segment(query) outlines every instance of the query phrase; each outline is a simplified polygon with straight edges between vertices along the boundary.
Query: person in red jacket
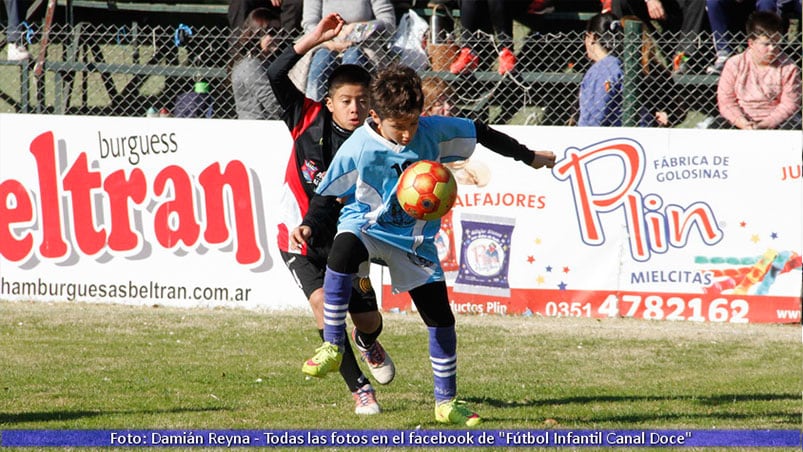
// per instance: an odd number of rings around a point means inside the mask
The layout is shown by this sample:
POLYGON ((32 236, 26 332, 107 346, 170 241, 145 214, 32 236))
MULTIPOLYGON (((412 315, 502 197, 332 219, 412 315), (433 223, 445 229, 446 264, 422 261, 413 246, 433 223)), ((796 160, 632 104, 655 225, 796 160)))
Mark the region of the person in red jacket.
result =
MULTIPOLYGON (((268 67, 268 76, 277 100, 282 108, 282 118, 292 134, 293 147, 287 167, 281 200, 276 213, 281 217, 278 234, 278 243, 283 259, 307 297, 315 317, 321 339, 325 321, 323 283, 327 258, 333 241, 340 204, 331 206, 332 215, 327 228, 320 228, 312 241, 300 247, 290 240, 289 232, 299 224, 308 210, 314 191, 339 147, 366 119, 368 112, 368 86, 372 77, 365 69, 356 65, 342 65, 335 69, 328 80, 328 93, 322 102, 309 99, 293 83, 289 76, 290 70, 308 52, 321 43, 333 38, 342 28, 344 21, 338 14, 330 14, 322 19, 315 28, 286 50, 268 67)), ((395 368, 391 359, 377 339, 382 329, 382 319, 367 271, 352 279, 352 300, 361 299, 362 303, 353 303, 356 309, 348 308, 355 326, 350 335, 378 384, 389 384, 395 376, 395 368)), ((340 371, 355 400, 357 414, 378 414, 381 410, 375 398, 375 390, 360 369, 349 346, 346 351, 340 371)))

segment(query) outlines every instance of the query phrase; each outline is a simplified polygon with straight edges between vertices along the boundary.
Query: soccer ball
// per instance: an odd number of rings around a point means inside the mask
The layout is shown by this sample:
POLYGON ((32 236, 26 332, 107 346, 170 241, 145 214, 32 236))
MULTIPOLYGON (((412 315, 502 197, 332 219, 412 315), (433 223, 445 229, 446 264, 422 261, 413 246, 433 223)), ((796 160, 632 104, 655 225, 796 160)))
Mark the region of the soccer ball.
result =
POLYGON ((422 160, 414 163, 405 169, 399 179, 396 195, 399 203, 407 214, 416 219, 429 221, 441 218, 451 209, 455 202, 457 195, 457 183, 450 170, 440 163, 434 161, 422 160))

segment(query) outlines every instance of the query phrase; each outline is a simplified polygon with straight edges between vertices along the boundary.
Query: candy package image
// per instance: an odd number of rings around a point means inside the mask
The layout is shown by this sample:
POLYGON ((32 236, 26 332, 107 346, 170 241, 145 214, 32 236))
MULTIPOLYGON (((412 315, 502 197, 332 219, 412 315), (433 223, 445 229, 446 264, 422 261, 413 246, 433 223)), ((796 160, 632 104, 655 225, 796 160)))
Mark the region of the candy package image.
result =
POLYGON ((509 259, 512 233, 515 225, 515 218, 496 217, 486 215, 466 214, 461 215, 462 237, 459 271, 454 286, 454 291, 458 292, 497 296, 510 297, 510 290, 508 277, 509 267, 509 259))

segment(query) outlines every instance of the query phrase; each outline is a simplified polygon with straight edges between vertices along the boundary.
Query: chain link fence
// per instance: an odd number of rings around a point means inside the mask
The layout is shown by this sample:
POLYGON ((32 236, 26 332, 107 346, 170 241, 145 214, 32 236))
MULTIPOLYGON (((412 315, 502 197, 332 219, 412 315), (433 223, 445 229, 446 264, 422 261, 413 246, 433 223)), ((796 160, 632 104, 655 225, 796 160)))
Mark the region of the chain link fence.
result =
MULTIPOLYGON (((238 118, 231 80, 233 35, 229 28, 208 28, 102 25, 83 23, 73 26, 53 26, 42 77, 34 75, 35 58, 40 52, 41 30, 32 27, 24 36, 33 60, 24 63, 0 60, 0 112, 18 112, 138 117, 153 114, 223 118, 238 118)), ((497 71, 499 48, 490 35, 477 34, 471 44, 480 61, 476 69, 456 76, 448 68, 460 46, 455 43, 429 44, 429 62, 419 71, 423 77, 437 76, 448 82, 453 92, 453 100, 460 115, 497 124, 573 125, 577 117, 579 84, 591 63, 585 55, 582 31, 546 33, 531 32, 515 40, 516 70, 502 76, 497 71)), ((693 36, 647 36, 636 22, 635 27, 626 27, 618 53, 624 68, 623 124, 638 126, 655 126, 654 112, 665 111, 672 127, 695 127, 717 114, 716 97, 717 75, 705 72, 717 57, 710 33, 693 36), (675 71, 676 53, 681 47, 687 51, 680 71, 675 71)), ((391 47, 389 36, 373 36, 362 43, 374 69, 399 61, 399 54, 391 47)), ((791 29, 781 44, 784 52, 800 67, 801 43, 798 29, 791 29)), ((730 38, 736 53, 746 46, 746 36, 737 34, 730 38)), ((291 44, 297 35, 280 35, 273 39, 278 48, 291 44)), ((305 87, 302 67, 295 74, 298 87, 305 87)))

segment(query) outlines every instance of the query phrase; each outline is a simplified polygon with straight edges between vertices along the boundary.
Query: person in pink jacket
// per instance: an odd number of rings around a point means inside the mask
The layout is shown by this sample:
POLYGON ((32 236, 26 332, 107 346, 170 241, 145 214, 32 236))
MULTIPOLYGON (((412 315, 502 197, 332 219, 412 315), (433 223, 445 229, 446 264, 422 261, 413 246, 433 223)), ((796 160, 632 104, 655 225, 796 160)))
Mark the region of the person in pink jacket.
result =
POLYGON ((759 11, 752 14, 746 24, 748 47, 745 51, 728 59, 723 69, 718 83, 717 96, 718 106, 721 117, 715 120, 713 127, 746 129, 800 129, 801 85, 800 71, 792 60, 781 51, 780 45, 782 37, 783 21, 776 13, 759 11))

